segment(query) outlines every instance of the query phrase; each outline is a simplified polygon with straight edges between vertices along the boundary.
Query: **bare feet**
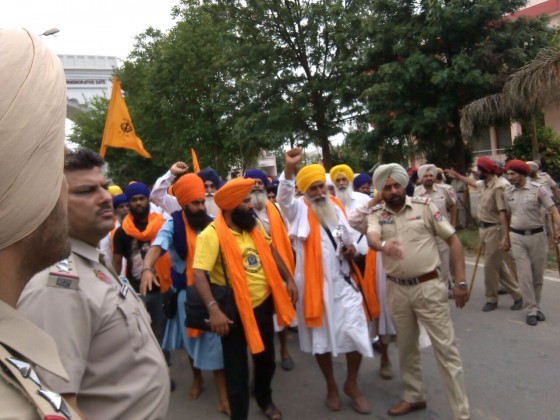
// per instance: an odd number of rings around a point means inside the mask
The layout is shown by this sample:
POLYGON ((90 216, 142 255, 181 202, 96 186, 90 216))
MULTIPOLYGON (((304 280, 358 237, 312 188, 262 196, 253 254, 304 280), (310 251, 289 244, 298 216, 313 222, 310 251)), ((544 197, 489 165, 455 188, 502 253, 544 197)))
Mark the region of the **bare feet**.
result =
POLYGON ((342 403, 341 402, 339 394, 338 389, 334 388, 336 389, 328 390, 327 398, 325 402, 325 403, 328 409, 332 411, 337 411, 341 410, 342 403))
POLYGON ((188 392, 187 396, 189 400, 195 400, 199 398, 202 391, 203 382, 202 377, 198 378, 195 378, 188 392))
POLYGON ((227 402, 227 398, 225 401, 220 401, 219 403, 218 410, 219 412, 227 415, 228 417, 231 416, 231 413, 228 401, 227 402))
POLYGON ((346 395, 351 398, 351 404, 353 409, 357 412, 361 414, 370 414, 370 408, 368 403, 366 399, 359 390, 355 384, 352 385, 346 382, 343 389, 346 395))

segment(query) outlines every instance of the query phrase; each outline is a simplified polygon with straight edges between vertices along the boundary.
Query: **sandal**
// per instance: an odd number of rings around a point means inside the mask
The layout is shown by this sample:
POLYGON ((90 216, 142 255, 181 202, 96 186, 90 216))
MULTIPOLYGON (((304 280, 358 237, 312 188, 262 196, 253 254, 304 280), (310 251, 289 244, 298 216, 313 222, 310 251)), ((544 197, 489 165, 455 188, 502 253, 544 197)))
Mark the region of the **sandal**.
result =
POLYGON ((280 420, 282 419, 282 415, 281 411, 279 411, 273 403, 268 404, 263 410, 264 413, 266 417, 270 420, 280 420))

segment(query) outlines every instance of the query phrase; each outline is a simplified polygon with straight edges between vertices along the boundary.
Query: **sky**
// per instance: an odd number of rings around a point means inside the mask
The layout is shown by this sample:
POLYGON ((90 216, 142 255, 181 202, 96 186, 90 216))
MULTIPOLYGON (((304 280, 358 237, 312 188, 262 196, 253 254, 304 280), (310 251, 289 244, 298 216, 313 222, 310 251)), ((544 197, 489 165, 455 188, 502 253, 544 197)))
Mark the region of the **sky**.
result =
POLYGON ((143 32, 150 26, 164 31, 170 29, 174 24, 171 14, 172 7, 180 2, 177 0, 15 0, 0 0, 0 28, 25 28, 36 34, 40 34, 51 28, 57 28, 61 31, 53 36, 41 37, 56 54, 78 54, 115 56, 124 61, 134 46, 134 37, 143 32))

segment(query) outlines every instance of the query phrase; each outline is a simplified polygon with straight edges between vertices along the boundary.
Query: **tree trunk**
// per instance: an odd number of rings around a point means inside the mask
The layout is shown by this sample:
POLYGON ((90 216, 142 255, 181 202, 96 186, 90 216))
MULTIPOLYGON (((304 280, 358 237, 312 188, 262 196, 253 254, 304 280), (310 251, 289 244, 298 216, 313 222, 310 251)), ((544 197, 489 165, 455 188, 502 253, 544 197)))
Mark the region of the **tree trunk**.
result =
POLYGON ((324 167, 327 172, 331 169, 332 165, 332 158, 330 146, 330 142, 327 136, 321 136, 320 142, 322 151, 322 159, 324 167))

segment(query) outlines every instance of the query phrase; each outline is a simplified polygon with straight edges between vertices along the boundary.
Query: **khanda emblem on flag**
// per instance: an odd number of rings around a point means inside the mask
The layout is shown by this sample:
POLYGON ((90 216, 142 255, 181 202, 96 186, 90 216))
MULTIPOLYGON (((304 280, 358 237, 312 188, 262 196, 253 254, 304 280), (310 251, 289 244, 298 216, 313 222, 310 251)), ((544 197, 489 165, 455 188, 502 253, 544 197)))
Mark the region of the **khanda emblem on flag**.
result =
POLYGON ((121 126, 121 129, 125 134, 130 132, 133 131, 132 125, 127 121, 128 122, 121 123, 120 128, 121 126))

